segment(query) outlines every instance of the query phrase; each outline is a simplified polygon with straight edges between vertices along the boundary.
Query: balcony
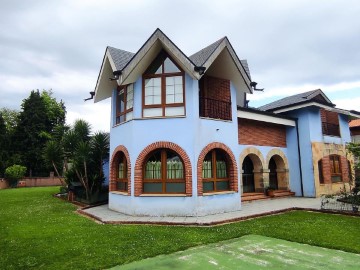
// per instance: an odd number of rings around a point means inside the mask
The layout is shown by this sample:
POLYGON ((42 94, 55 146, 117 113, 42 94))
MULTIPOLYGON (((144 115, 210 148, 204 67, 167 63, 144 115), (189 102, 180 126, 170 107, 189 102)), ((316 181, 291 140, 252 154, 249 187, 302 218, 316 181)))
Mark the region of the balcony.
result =
POLYGON ((208 98, 200 97, 199 104, 200 113, 200 117, 212 118, 213 119, 232 120, 231 109, 231 102, 229 102, 208 98))
POLYGON ((326 135, 340 137, 340 132, 339 125, 323 122, 322 123, 322 129, 323 135, 326 135))

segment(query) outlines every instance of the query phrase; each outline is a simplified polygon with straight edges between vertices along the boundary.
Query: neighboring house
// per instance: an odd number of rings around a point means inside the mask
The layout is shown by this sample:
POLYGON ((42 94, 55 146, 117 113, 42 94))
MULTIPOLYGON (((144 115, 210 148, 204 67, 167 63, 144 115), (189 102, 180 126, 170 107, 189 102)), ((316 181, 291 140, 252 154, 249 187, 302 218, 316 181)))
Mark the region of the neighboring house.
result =
POLYGON ((350 119, 357 118, 360 116, 357 112, 338 109, 319 88, 318 90, 311 91, 288 97, 282 99, 260 107, 259 109, 295 118, 297 119, 299 143, 300 164, 302 172, 303 189, 304 195, 310 197, 339 192, 344 186, 348 184, 351 173, 353 160, 347 156, 345 145, 351 141, 350 132, 348 123, 350 119))
POLYGON ((346 117, 354 117, 352 113, 335 108, 321 91, 317 90, 311 103, 300 108, 291 108, 300 104, 292 103, 288 111, 277 111, 265 106, 262 110, 247 108, 246 94, 254 92, 247 61, 240 60, 226 36, 188 57, 158 28, 135 54, 107 46, 95 90, 95 103, 111 97, 111 104, 109 209, 133 215, 164 215, 189 216, 210 214, 237 210, 241 209, 241 201, 256 198, 264 198, 264 189, 270 185, 278 191, 278 195, 314 196, 337 189, 332 182, 346 182, 347 163, 343 144, 351 140, 346 117), (320 185, 316 170, 320 163, 323 179, 320 185), (327 134, 335 131, 329 127, 331 123, 338 126, 341 133, 327 134), (324 135, 320 126, 323 113, 324 129, 330 128, 324 135), (330 161, 335 167, 336 177, 330 173, 330 161), (334 115, 329 110, 339 114, 337 123, 334 115))
POLYGON ((351 139, 353 143, 360 143, 360 119, 355 119, 357 120, 352 120, 349 124, 351 136, 351 139))

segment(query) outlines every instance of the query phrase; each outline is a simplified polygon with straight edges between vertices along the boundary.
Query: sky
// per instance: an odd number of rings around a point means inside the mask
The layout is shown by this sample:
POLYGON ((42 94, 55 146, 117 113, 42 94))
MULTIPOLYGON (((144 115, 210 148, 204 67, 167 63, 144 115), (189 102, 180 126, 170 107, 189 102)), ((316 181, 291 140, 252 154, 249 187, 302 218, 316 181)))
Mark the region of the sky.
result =
POLYGON ((23 99, 28 97, 31 90, 53 89, 54 97, 65 102, 67 110, 67 121, 70 125, 76 119, 85 119, 92 125, 93 130, 110 131, 110 99, 96 103, 82 100, 89 97, 89 92, 94 90, 106 47, 109 46, 133 52, 138 50, 158 27, 188 56, 219 39, 227 36, 240 59, 248 59, 252 80, 258 82, 258 88, 265 88, 265 92, 256 92, 252 95, 248 95, 250 106, 257 107, 287 96, 320 88, 339 108, 360 110, 360 0, 304 0, 300 1, 266 0, 223 0, 219 1, 205 0, 154 0, 150 1, 142 0, 101 0, 42 1, 30 0, 0 0, 0 108, 5 107, 19 110, 23 99))

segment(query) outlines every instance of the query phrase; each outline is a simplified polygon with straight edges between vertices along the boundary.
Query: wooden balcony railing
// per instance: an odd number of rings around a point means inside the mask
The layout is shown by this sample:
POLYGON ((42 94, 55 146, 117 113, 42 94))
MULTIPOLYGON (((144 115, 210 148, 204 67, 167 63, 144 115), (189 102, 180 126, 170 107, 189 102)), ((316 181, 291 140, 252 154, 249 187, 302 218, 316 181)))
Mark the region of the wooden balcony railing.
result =
POLYGON ((232 120, 231 109, 231 102, 229 102, 208 98, 200 97, 199 105, 200 113, 200 117, 204 117, 216 119, 228 120, 232 120))
POLYGON ((340 132, 339 125, 323 122, 322 123, 322 129, 323 135, 327 135, 340 137, 340 132))

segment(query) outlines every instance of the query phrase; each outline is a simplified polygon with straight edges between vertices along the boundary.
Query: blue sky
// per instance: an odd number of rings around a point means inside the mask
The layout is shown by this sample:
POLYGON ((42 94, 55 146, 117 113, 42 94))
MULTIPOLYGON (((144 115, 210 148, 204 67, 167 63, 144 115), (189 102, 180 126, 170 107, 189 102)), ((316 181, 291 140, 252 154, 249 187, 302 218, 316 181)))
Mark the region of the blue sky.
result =
POLYGON ((90 122, 95 130, 110 130, 110 105, 108 100, 96 104, 82 101, 94 90, 106 46, 111 46, 133 52, 139 49, 156 28, 160 28, 185 54, 190 55, 224 36, 228 37, 239 58, 248 60, 253 81, 258 82, 258 88, 266 88, 264 93, 257 92, 249 97, 251 106, 259 106, 289 95, 321 88, 325 93, 339 108, 360 110, 360 19, 360 0, 294 0, 290 1, 276 0, 224 0, 220 1, 198 0, 155 0, 151 1, 139 0, 126 1, 122 0, 55 0, 51 1, 39 0, 10 0, 0 2, 0 107, 19 109, 22 99, 26 98, 33 89, 52 89, 56 98, 64 100, 68 113, 66 122, 71 123, 79 117, 90 122))

